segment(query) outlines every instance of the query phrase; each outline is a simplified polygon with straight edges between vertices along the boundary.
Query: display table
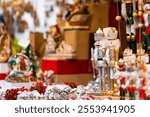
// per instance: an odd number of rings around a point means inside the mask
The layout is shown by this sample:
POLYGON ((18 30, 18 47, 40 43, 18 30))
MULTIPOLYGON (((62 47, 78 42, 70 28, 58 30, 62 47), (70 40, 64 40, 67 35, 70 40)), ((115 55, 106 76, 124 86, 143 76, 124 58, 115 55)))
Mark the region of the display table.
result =
POLYGON ((29 88, 33 85, 35 84, 35 82, 23 83, 14 83, 6 82, 5 80, 1 80, 0 83, 0 87, 5 90, 7 89, 18 88, 24 87, 29 88))

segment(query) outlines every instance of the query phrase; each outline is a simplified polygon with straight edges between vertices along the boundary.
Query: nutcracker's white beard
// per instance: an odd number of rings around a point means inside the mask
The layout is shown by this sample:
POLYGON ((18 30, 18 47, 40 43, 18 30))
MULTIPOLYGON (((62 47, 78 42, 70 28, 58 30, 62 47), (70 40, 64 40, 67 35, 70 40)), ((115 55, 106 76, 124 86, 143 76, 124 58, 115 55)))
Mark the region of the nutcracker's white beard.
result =
POLYGON ((144 13, 143 16, 144 20, 144 24, 147 28, 149 26, 149 22, 148 13, 144 13))

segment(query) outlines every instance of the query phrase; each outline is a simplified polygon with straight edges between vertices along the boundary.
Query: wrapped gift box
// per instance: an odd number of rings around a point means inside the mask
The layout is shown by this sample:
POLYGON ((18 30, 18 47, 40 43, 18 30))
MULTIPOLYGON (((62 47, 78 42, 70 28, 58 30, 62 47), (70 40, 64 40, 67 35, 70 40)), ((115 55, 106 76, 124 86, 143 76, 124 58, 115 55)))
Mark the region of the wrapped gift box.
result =
POLYGON ((6 78, 8 71, 9 73, 9 68, 8 63, 0 63, 0 80, 4 80, 6 78))

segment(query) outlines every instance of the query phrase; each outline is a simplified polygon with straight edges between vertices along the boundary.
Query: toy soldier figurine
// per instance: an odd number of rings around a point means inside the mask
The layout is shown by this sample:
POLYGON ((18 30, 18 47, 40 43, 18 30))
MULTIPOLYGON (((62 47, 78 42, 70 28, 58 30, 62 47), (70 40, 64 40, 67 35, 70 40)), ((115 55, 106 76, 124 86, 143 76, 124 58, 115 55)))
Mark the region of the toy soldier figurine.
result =
POLYGON ((136 81, 135 77, 131 77, 131 79, 129 79, 129 87, 128 85, 127 89, 129 93, 129 99, 131 100, 135 100, 135 90, 136 92, 135 79, 136 81))
POLYGON ((125 64, 124 64, 124 61, 122 59, 119 60, 118 64, 117 64, 117 69, 115 74, 114 77, 117 82, 116 82, 114 84, 116 86, 114 87, 114 92, 116 92, 116 93, 121 90, 119 90, 120 89, 120 85, 121 83, 120 83, 120 80, 122 76, 126 76, 126 72, 125 72, 125 64), (119 86, 119 87, 118 87, 119 86), (119 88, 119 89, 118 89, 119 88))
POLYGON ((120 89, 119 87, 120 95, 120 100, 125 100, 126 92, 126 77, 125 76, 121 76, 119 84, 120 84, 120 89))
POLYGON ((105 59, 106 48, 101 47, 100 45, 101 44, 97 42, 95 45, 96 46, 94 52, 94 59, 96 63, 96 67, 98 71, 98 73, 96 81, 97 82, 101 83, 100 84, 100 89, 101 93, 105 93, 106 89, 106 77, 107 69, 106 71, 107 67, 107 63, 105 59))
POLYGON ((127 43, 128 47, 132 49, 134 53, 135 51, 136 53, 136 43, 135 36, 136 34, 133 15, 134 12, 134 16, 136 14, 135 10, 136 8, 135 1, 133 0, 133 4, 132 5, 132 0, 122 0, 121 9, 121 14, 122 16, 125 20, 126 24, 126 35, 127 43))
MULTIPOLYGON (((117 37, 118 35, 118 30, 117 32, 116 28, 112 27, 107 27, 103 29, 104 34, 105 36, 108 40, 108 45, 106 45, 110 48, 113 47, 114 48, 113 53, 114 51, 114 60, 117 61, 118 61, 119 55, 120 41, 117 37)), ((109 59, 109 58, 110 57, 106 58, 109 59)))

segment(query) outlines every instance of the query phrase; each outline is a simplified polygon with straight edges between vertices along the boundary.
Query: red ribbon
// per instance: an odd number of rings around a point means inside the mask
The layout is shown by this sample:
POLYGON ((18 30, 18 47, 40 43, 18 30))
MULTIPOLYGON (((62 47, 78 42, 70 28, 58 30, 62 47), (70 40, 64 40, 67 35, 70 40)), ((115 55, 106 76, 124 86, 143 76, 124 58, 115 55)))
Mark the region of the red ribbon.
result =
POLYGON ((54 72, 54 74, 84 74, 89 73, 89 62, 90 64, 89 60, 42 60, 42 70, 44 71, 53 70, 54 72))

